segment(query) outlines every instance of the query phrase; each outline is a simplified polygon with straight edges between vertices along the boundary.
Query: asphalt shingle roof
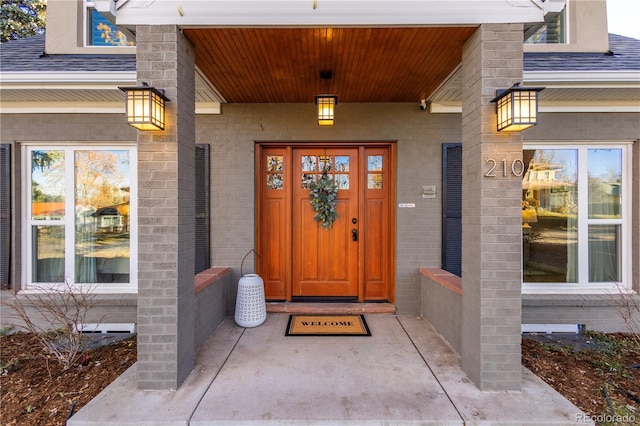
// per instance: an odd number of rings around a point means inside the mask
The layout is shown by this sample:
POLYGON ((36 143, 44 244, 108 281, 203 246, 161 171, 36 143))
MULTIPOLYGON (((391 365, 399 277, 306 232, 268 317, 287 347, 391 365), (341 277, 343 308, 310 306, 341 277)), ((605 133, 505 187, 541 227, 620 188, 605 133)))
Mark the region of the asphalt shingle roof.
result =
POLYGON ((49 55, 45 53, 45 34, 34 36, 6 42, 0 45, 0 72, 92 72, 106 72, 111 71, 115 72, 136 71, 136 54, 103 54, 99 55, 89 54, 55 54, 49 55))
MULTIPOLYGON (((128 55, 108 54, 95 55, 75 54, 54 54, 50 55, 45 53, 45 35, 44 34, 7 42, 0 45, 0 72, 45 72, 62 71, 73 72, 136 71, 136 59, 135 54, 128 55)), ((609 52, 603 53, 533 53, 529 52, 524 54, 524 71, 640 71, 640 40, 613 34, 609 34, 609 52)))
POLYGON ((524 71, 531 71, 640 71, 640 40, 614 34, 609 34, 609 51, 604 53, 533 53, 529 52, 524 54, 524 71))

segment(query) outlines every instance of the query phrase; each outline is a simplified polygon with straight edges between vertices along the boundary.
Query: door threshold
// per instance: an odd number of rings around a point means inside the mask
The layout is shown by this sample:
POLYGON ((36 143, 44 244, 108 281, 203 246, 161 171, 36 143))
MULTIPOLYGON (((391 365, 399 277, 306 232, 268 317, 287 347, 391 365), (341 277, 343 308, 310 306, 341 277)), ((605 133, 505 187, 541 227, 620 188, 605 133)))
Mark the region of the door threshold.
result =
POLYGON ((321 302, 317 303, 301 302, 267 302, 266 307, 267 313, 313 314, 338 314, 342 315, 351 314, 395 314, 396 310, 396 306, 389 303, 341 303, 321 302))
POLYGON ((353 303, 357 303, 358 299, 357 296, 293 296, 291 302, 294 303, 353 303))

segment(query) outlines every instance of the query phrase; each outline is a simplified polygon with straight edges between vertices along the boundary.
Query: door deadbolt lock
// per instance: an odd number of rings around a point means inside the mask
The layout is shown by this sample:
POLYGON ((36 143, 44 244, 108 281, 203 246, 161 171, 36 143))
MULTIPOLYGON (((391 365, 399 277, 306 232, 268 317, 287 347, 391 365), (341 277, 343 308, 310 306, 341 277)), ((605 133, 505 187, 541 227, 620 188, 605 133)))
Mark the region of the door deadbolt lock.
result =
POLYGON ((352 221, 352 224, 357 224, 358 221, 357 218, 353 217, 351 221, 352 221))

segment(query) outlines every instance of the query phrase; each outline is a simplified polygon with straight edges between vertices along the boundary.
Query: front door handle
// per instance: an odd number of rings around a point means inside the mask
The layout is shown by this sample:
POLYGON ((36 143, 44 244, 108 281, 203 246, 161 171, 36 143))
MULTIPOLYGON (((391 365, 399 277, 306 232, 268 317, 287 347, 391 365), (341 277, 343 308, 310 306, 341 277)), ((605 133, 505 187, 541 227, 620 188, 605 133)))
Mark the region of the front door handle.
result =
POLYGON ((358 241, 358 230, 354 228, 351 232, 352 234, 352 241, 358 241))

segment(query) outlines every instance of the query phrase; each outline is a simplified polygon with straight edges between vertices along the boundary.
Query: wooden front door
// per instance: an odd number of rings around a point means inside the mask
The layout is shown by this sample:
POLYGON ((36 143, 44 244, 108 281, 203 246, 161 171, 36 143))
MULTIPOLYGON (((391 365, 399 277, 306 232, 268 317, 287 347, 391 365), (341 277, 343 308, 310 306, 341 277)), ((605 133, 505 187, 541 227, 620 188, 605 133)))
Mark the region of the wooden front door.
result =
POLYGON ((358 166, 358 150, 351 148, 334 148, 330 149, 318 148, 301 148, 293 150, 293 182, 300 182, 293 185, 293 219, 292 296, 324 297, 358 297, 358 249, 359 245, 358 166), (315 219, 316 213, 310 202, 310 189, 312 182, 318 181, 325 169, 337 187, 336 214, 335 220, 330 228, 325 228, 315 219))
POLYGON ((394 174, 392 157, 395 150, 392 144, 372 144, 368 146, 352 146, 341 144, 329 144, 313 146, 262 144, 257 151, 256 162, 258 194, 257 205, 257 225, 258 271, 265 283, 265 293, 268 300, 296 300, 300 298, 340 298, 359 301, 372 300, 393 302, 394 247, 393 178, 394 174), (310 202, 310 186, 322 176, 324 169, 338 187, 335 207, 337 216, 331 227, 325 228, 315 219, 316 213, 310 202))

